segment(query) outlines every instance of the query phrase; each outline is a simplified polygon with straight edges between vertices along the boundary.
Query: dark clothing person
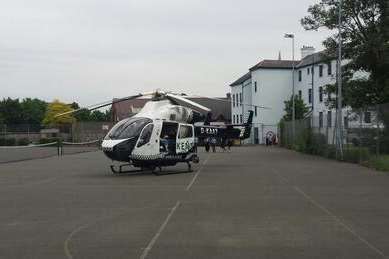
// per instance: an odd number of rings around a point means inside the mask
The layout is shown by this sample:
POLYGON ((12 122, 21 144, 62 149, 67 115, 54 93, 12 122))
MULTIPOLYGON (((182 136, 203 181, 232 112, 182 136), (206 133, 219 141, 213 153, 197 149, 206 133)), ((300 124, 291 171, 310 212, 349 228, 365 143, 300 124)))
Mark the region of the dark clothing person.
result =
POLYGON ((215 137, 212 137, 211 139, 211 143, 212 151, 215 152, 216 152, 216 145, 217 141, 215 137))

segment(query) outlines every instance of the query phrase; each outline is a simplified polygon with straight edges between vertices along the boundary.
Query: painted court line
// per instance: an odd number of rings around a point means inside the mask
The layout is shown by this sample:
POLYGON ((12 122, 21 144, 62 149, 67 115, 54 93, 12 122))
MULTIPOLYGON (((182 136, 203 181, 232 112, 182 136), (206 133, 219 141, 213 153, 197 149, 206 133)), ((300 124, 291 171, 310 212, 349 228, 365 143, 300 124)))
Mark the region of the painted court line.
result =
POLYGON ((369 242, 365 239, 356 233, 356 231, 349 226, 345 224, 342 220, 332 213, 327 209, 316 201, 297 186, 294 186, 293 188, 319 209, 323 211, 330 216, 339 224, 363 243, 378 254, 382 256, 384 258, 388 258, 384 253, 369 242))
POLYGON ((204 166, 207 162, 209 158, 211 155, 209 154, 202 164, 200 168, 199 168, 194 176, 191 181, 186 188, 186 191, 189 191, 192 186, 195 182, 197 178, 204 166))
POLYGON ((176 205, 171 209, 167 217, 156 233, 147 246, 143 251, 143 252, 140 257, 140 259, 145 259, 155 244, 158 239, 160 235, 163 231, 167 225, 170 219, 173 215, 176 210, 180 205, 180 201, 177 201, 176 205))
MULTIPOLYGON (((384 253, 368 241, 362 237, 351 227, 343 222, 341 219, 331 212, 325 207, 315 200, 310 196, 303 191, 302 189, 297 186, 292 185, 293 189, 300 194, 307 200, 315 206, 324 212, 332 218, 340 225, 369 248, 384 258, 388 258, 384 253)), ((274 169, 273 168, 273 172, 285 183, 290 184, 289 180, 281 175, 274 169)))

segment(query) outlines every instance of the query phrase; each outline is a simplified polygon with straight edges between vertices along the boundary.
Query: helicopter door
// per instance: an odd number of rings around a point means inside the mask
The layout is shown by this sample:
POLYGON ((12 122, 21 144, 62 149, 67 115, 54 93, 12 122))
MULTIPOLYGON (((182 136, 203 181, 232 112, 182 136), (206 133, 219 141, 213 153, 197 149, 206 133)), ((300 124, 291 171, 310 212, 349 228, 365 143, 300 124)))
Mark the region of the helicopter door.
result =
POLYGON ((194 146, 194 129, 193 125, 189 124, 180 124, 176 142, 176 152, 177 154, 188 153, 194 146))
POLYGON ((133 155, 142 156, 146 156, 151 158, 158 155, 159 153, 158 146, 159 134, 156 133, 159 132, 160 127, 159 123, 148 123, 142 130, 133 152, 133 155))

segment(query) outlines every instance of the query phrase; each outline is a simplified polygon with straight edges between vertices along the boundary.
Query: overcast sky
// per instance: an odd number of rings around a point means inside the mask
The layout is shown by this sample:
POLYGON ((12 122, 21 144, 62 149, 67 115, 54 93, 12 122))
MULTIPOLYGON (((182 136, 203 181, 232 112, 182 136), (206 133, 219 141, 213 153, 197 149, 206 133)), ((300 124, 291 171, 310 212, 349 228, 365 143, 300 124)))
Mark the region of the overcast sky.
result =
POLYGON ((229 84, 247 71, 249 67, 263 59, 276 59, 280 50, 284 59, 291 59, 291 41, 283 38, 284 31, 296 33, 296 57, 300 58, 299 48, 303 45, 312 45, 319 50, 323 48, 321 43, 328 32, 305 32, 298 21, 307 13, 307 8, 319 0, 301 0, 297 1, 283 0, 94 0, 3 0, 0 11, 0 97, 37 97, 49 101, 55 98, 68 102, 73 100, 85 105, 158 88, 191 94, 210 96, 224 96, 229 90, 229 84))

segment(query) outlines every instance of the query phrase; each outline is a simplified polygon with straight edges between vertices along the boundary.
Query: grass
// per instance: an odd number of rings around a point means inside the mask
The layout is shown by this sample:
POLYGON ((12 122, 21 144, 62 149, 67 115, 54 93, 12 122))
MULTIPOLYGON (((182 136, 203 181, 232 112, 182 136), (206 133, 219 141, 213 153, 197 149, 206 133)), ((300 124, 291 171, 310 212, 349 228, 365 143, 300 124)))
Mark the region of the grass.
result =
POLYGON ((381 171, 384 171, 389 172, 389 155, 383 155, 376 157, 372 157, 369 162, 369 166, 381 171))

